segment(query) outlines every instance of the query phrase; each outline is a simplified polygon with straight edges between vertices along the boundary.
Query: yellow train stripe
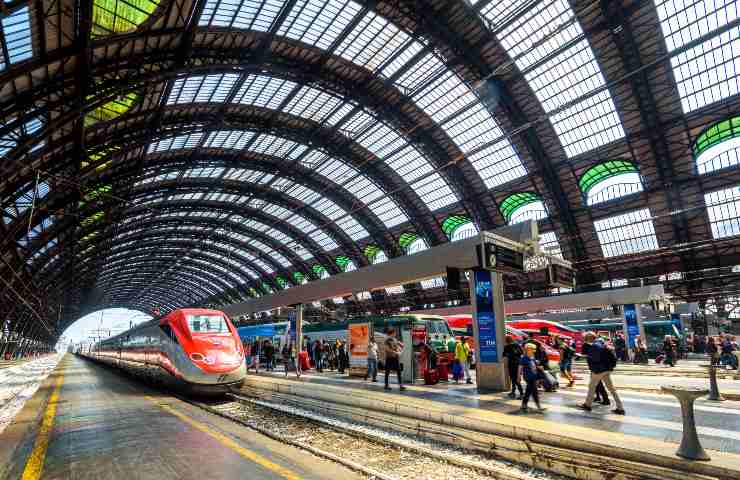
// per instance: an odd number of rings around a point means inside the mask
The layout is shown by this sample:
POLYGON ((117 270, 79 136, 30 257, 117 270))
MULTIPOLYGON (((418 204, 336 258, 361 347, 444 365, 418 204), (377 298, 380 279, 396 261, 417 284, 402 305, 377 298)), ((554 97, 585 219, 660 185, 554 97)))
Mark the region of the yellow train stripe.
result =
POLYGON ((161 404, 151 397, 147 396, 146 398, 156 404, 165 411, 171 414, 200 431, 205 433, 244 458, 257 464, 279 475, 288 480, 300 480, 302 477, 288 469, 272 462, 256 453, 239 445, 234 441, 226 436, 211 429, 204 424, 172 408, 168 405, 161 404))
POLYGON ((42 474, 47 451, 56 413, 60 390, 63 382, 63 372, 60 371, 53 391, 44 414, 41 426, 37 435, 33 451, 27 462, 22 476, 22 480, 36 480, 40 479, 42 474))

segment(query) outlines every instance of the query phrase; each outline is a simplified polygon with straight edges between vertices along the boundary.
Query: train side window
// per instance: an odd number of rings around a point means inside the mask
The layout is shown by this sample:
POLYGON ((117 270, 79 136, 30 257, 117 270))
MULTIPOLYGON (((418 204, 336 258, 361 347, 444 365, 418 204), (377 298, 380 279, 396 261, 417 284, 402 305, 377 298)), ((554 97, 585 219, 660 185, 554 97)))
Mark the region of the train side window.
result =
POLYGON ((161 325, 160 327, 168 338, 174 342, 172 343, 178 344, 177 338, 176 336, 169 325, 161 325))

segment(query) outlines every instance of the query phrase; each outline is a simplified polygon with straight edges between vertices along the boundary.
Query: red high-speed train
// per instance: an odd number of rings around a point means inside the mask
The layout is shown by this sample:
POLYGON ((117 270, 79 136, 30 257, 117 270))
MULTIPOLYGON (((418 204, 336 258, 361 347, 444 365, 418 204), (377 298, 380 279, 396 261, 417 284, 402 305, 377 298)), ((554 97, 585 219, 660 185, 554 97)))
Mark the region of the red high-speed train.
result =
POLYGON ((92 345, 86 356, 164 385, 195 394, 225 393, 229 388, 240 386, 245 379, 246 371, 243 347, 236 330, 226 314, 220 311, 207 309, 188 308, 175 310, 164 316, 141 324, 125 332, 92 345))

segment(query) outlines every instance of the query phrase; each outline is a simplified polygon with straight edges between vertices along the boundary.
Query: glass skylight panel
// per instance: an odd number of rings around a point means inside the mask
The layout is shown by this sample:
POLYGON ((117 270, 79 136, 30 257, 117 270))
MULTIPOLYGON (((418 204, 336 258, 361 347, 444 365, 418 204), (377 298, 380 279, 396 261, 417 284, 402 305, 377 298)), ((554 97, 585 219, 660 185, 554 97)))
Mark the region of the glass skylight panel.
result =
POLYGON ((389 197, 385 197, 369 205, 370 210, 376 215, 387 228, 391 228, 409 221, 408 217, 403 213, 396 202, 389 197))
POLYGON ((398 173, 403 178, 408 182, 412 182, 422 176, 433 172, 433 168, 415 147, 408 145, 392 156, 386 159, 386 163, 398 173))
POLYGON ((267 134, 261 134, 250 147, 250 150, 255 152, 269 155, 281 158, 297 159, 308 147, 304 145, 282 138, 267 134))
POLYGON ((549 255, 563 259, 562 252, 558 241, 555 232, 547 232, 543 233, 540 233, 539 240, 539 244, 543 252, 549 255))
POLYGON ((506 0, 487 4, 480 12, 492 23, 494 29, 501 28, 497 33, 498 39, 516 63, 548 115, 568 156, 572 157, 624 137, 624 132, 611 96, 607 90, 579 102, 558 115, 557 109, 605 85, 605 80, 589 44, 567 0, 546 0, 533 4, 525 0, 506 0))
POLYGON ((425 204, 433 211, 457 202, 457 198, 443 178, 438 173, 434 173, 412 184, 411 186, 425 204))
POLYGON ((657 249, 658 243, 651 215, 649 209, 643 209, 596 221, 594 224, 604 257, 611 257, 657 249))
MULTIPOLYGON (((43 122, 38 118, 33 118, 20 127, 18 127, 10 131, 0 138, 0 155, 5 155, 14 149, 18 146, 19 140, 23 139, 25 135, 32 135, 43 127, 43 122)), ((39 141, 32 149, 32 151, 44 145, 44 141, 39 141)))
POLYGON ((682 105, 683 111, 687 113, 740 93, 740 28, 736 26, 725 32, 712 36, 711 34, 740 18, 740 9, 734 0, 655 0, 656 6, 667 48, 674 56, 670 59, 682 105), (682 53, 673 52, 706 35, 710 35, 708 39, 682 53))
POLYGON ((587 204, 592 205, 605 202, 631 194, 643 191, 642 182, 639 173, 631 172, 610 177, 598 183, 588 191, 587 204))
POLYGON ((204 143, 204 147, 209 148, 215 148, 236 149, 240 150, 244 149, 249 142, 256 136, 252 131, 230 130, 224 130, 222 131, 214 131, 210 133, 207 139, 204 143))
POLYGON ((286 181, 291 188, 286 189, 286 194, 303 202, 310 205, 322 197, 314 191, 304 186, 292 183, 292 181, 285 179, 280 179, 286 181))
POLYGON ((292 92, 296 88, 297 84, 291 81, 278 78, 261 75, 249 74, 245 81, 235 96, 233 101, 237 103, 251 105, 273 109, 277 109, 292 92))
POLYGON ((173 87, 167 99, 167 104, 202 103, 208 102, 221 103, 225 101, 239 77, 239 74, 214 74, 191 76, 175 80, 173 87))
POLYGON ((319 48, 326 51, 361 10, 361 6, 352 1, 344 0, 298 0, 290 12, 278 31, 278 35, 288 37, 319 48))
POLYGON ((534 202, 527 203, 517 208, 512 215, 509 224, 515 224, 530 220, 541 220, 547 218, 548 214, 545 206, 542 201, 532 201, 534 202))
POLYGON ((324 123, 328 119, 328 124, 334 125, 354 107, 346 102, 342 99, 312 87, 304 86, 289 102, 283 110, 287 113, 309 119, 313 120, 319 123, 324 123), (340 114, 331 115, 339 106, 344 106, 340 114))
POLYGON ((199 20, 199 26, 212 26, 261 31, 268 31, 273 22, 285 4, 285 0, 207 0, 207 1, 199 20))
POLYGON ((242 256, 246 258, 258 266, 264 271, 269 274, 274 272, 274 269, 268 264, 262 260, 248 252, 242 252, 242 256))
MULTIPOLYGON (((4 36, 4 44, 11 64, 20 62, 33 56, 29 8, 25 5, 6 17, 2 18, 2 25, 4 36)), ((4 59, 0 65, 0 69, 5 68, 4 59)))
POLYGON ((740 234, 740 187, 735 186, 730 188, 712 192, 705 194, 705 202, 712 232, 713 238, 717 239, 736 235, 740 234))
POLYGON ((199 144, 203 136, 203 132, 198 132, 189 134, 166 138, 150 143, 148 149, 148 153, 153 153, 184 148, 193 148, 199 144))
MULTIPOLYGON (((354 63, 363 66, 373 71, 382 66, 403 47, 410 43, 419 44, 411 41, 410 37, 385 19, 369 11, 343 41, 335 53, 354 63)), ((392 75, 400 66, 390 67, 383 73, 388 76, 392 75)))
POLYGON ((341 219, 335 222, 338 228, 344 231, 351 239, 357 241, 369 237, 369 234, 362 225, 357 222, 352 216, 346 216, 341 219))
POLYGON ((703 174, 740 164, 740 136, 732 138, 729 138, 703 151, 696 159, 697 170, 699 174, 703 174))

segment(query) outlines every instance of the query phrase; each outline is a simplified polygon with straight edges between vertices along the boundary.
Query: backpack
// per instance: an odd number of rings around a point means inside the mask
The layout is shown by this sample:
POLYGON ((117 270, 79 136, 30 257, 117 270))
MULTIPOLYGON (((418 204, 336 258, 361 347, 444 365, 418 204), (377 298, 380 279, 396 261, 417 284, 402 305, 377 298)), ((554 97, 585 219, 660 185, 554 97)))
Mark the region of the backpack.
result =
POLYGON ((615 352, 611 348, 605 347, 603 349, 603 354, 604 364, 607 368, 608 371, 612 371, 616 368, 617 362, 617 358, 615 352))

